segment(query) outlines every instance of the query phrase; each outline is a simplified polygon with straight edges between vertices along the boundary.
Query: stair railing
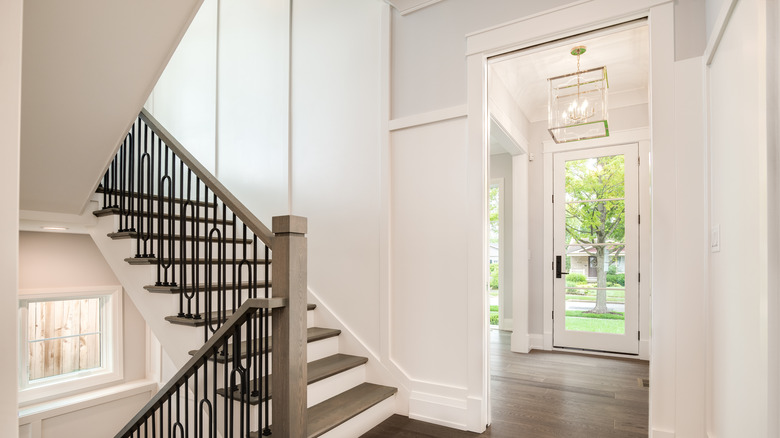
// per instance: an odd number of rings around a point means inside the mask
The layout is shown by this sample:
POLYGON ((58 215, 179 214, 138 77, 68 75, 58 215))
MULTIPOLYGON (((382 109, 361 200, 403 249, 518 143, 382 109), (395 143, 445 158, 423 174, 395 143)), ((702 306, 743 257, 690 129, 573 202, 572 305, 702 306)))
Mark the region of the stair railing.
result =
POLYGON ((141 410, 121 431, 116 434, 116 438, 153 437, 248 437, 253 428, 262 428, 264 436, 271 434, 266 410, 259 408, 251 409, 250 398, 260 398, 268 406, 268 398, 253 392, 250 386, 250 369, 262 366, 258 361, 259 353, 271 349, 263 332, 256 333, 252 328, 251 319, 264 318, 270 308, 275 312, 286 305, 287 300, 279 298, 259 298, 247 300, 141 410), (228 397, 227 391, 232 391, 234 402, 228 397))
MULTIPOLYGON (((273 217, 273 233, 199 162, 146 110, 142 110, 110 164, 99 188, 103 192, 104 209, 119 214, 119 233, 136 238, 136 256, 131 260, 148 262, 157 266, 156 283, 149 291, 179 294, 178 315, 167 318, 173 322, 204 326, 204 343, 211 346, 214 338, 225 336, 226 324, 246 300, 271 299, 271 278, 274 279, 273 298, 286 300, 287 306, 276 308, 269 328, 268 309, 258 310, 259 316, 245 323, 244 336, 259 339, 271 332, 274 346, 272 383, 274 390, 273 428, 280 436, 303 437, 306 431, 306 260, 306 218, 294 216, 273 217)), ((268 354, 261 359, 246 359, 239 382, 253 382, 249 392, 269 398, 268 354)), ((190 367, 198 368, 202 363, 190 361, 181 372, 188 378, 196 374, 190 367)), ((188 392, 186 379, 173 384, 178 391, 188 392)), ((170 432, 180 436, 178 423, 172 421, 170 432)), ((149 413, 138 415, 155 422, 149 413)), ((172 401, 173 394, 168 389, 166 397, 172 401)), ((204 356, 220 353, 205 351, 204 356)), ((266 402, 265 422, 269 418, 266 402)), ((263 433, 270 432, 266 422, 263 433)))

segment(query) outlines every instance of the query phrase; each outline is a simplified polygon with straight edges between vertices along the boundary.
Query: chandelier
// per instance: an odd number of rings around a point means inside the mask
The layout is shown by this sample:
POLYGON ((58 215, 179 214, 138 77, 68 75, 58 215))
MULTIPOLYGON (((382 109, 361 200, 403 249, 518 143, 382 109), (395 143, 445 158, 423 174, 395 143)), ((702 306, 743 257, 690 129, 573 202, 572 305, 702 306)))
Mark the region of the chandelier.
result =
POLYGON ((609 136, 609 131, 607 117, 607 93, 608 83, 606 66, 580 71, 580 56, 586 52, 586 46, 578 46, 571 49, 570 54, 577 57, 577 71, 565 75, 549 78, 548 123, 548 130, 556 143, 562 143, 609 136))

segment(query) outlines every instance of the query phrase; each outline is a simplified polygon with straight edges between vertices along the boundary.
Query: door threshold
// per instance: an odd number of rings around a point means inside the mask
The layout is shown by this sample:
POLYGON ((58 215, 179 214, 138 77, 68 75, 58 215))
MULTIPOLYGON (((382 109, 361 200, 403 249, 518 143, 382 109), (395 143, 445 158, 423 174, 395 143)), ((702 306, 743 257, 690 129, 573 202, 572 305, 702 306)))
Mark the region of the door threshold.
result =
POLYGON ((568 347, 563 347, 553 346, 552 351, 575 353, 602 356, 621 358, 632 359, 636 359, 645 360, 639 358, 639 353, 625 353, 596 350, 580 348, 568 347))

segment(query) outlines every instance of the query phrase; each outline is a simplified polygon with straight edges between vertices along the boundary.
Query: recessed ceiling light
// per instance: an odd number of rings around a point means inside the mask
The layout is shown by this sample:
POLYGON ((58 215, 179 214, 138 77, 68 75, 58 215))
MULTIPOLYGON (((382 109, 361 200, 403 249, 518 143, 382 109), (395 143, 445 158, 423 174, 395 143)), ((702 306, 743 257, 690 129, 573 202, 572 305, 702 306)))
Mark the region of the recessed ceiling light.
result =
POLYGON ((49 226, 44 226, 40 228, 44 229, 42 230, 53 231, 64 231, 69 229, 67 227, 49 226))

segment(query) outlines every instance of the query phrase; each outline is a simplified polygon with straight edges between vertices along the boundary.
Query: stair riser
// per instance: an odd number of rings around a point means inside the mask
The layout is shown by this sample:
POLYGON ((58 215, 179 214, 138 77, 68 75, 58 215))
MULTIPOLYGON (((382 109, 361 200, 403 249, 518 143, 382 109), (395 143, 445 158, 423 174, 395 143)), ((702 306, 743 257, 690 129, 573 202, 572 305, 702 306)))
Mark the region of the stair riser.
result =
POLYGON ((366 433, 391 416, 395 413, 395 402, 397 394, 384 400, 358 415, 352 418, 333 429, 319 436, 323 438, 333 438, 358 437, 366 433))

